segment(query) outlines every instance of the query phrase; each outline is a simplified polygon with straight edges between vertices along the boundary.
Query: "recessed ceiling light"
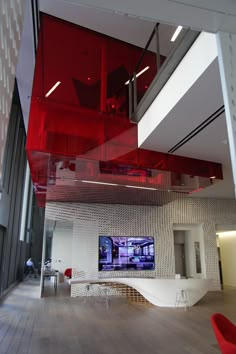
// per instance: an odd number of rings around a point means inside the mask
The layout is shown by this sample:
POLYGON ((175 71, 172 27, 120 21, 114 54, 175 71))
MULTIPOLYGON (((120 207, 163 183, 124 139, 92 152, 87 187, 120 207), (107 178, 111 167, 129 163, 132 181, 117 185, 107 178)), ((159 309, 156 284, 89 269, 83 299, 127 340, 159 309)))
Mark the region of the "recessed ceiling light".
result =
POLYGON ((180 33, 183 27, 182 26, 178 26, 171 39, 171 42, 174 42, 180 33))
POLYGON ((139 189, 150 190, 158 190, 157 188, 145 187, 140 186, 126 185, 118 184, 103 182, 94 181, 84 180, 80 180, 80 182, 93 184, 104 185, 115 186, 131 188, 139 189))
MULTIPOLYGON (((147 66, 146 67, 136 74, 136 78, 143 74, 145 72, 151 67, 147 66)), ((129 80, 125 82, 125 85, 128 85, 130 80, 129 80)), ((134 78, 131 80, 134 81, 134 78)))
POLYGON ((57 82, 56 83, 46 94, 45 97, 47 97, 62 83, 59 81, 57 82))
POLYGON ((81 180, 81 182, 86 183, 96 184, 101 185, 107 185, 114 186, 118 186, 118 184, 110 183, 103 182, 91 181, 85 180, 81 180))
POLYGON ((125 185, 125 187, 130 188, 142 189, 149 190, 158 190, 155 188, 143 187, 139 186, 125 185))

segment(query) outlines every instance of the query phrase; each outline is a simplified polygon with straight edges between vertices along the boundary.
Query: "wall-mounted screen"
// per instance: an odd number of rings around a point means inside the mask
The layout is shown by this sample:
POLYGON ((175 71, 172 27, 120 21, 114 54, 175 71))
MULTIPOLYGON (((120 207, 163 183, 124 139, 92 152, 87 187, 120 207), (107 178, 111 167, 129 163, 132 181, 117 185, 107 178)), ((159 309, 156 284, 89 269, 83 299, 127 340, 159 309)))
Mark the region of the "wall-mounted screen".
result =
POLYGON ((119 237, 115 236, 99 236, 99 271, 113 271, 142 270, 155 270, 154 243, 154 238, 145 236, 139 237, 130 237, 123 236, 119 237))

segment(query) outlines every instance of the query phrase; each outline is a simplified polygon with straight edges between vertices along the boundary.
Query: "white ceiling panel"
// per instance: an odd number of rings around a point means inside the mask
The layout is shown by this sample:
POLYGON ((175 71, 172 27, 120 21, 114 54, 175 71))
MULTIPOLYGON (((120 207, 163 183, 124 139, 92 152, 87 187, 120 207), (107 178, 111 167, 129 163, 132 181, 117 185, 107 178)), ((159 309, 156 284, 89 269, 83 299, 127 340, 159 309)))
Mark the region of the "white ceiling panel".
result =
MULTIPOLYGON (((160 123, 145 140, 140 147, 151 150, 167 152, 181 140, 223 105, 223 97, 222 95, 217 58, 204 72, 199 78, 160 123)), ((222 140, 227 138, 227 134, 222 137, 222 140)))
MULTIPOLYGON (((152 32, 156 22, 146 20, 126 15, 121 13, 106 11, 93 7, 89 7, 66 2, 62 0, 40 0, 40 10, 51 15, 99 32, 140 47, 144 48, 152 32)), ((177 27, 164 24, 160 24, 159 28, 160 50, 162 55, 166 56, 169 52, 173 44, 170 40, 177 27)), ((153 41, 149 49, 155 51, 156 42, 153 41)))
POLYGON ((63 0, 67 3, 71 3, 109 10, 109 11, 128 14, 130 15, 164 23, 175 24, 180 24, 184 26, 199 30, 203 30, 211 32, 216 32, 217 30, 228 31, 232 31, 236 34, 236 23, 235 19, 236 11, 236 5, 235 1, 229 0, 220 1, 208 0, 159 0, 118 0, 63 0))

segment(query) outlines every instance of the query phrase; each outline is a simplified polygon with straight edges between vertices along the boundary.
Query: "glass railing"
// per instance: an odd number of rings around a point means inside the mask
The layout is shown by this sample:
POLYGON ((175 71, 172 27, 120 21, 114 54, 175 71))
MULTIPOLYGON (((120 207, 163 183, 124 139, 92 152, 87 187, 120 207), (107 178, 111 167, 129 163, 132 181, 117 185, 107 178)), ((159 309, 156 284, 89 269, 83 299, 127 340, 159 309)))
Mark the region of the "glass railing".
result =
MULTIPOLYGON (((137 123, 141 119, 137 116, 137 112, 140 106, 144 101, 150 91, 154 87, 153 82, 158 80, 158 84, 155 88, 155 92, 152 93, 150 104, 164 85, 197 37, 199 32, 185 28, 162 24, 157 23, 154 28, 142 53, 127 84, 129 85, 129 119, 137 123), (173 36, 178 28, 179 30, 178 35, 173 42, 173 36), (164 69, 167 69, 163 76, 164 69)), ((148 108, 146 103, 146 109, 148 108)))

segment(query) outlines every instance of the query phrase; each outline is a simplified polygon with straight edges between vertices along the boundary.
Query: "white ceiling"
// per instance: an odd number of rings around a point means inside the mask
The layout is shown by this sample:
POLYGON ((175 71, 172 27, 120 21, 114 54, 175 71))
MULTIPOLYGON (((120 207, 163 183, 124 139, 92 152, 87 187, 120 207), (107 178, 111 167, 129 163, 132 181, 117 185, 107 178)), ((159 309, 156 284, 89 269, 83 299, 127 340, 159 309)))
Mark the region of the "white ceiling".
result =
MULTIPOLYGON (((199 78, 194 83, 165 117, 152 132, 140 147, 152 150, 158 149, 163 152, 167 152, 208 117, 223 105, 223 99, 220 80, 217 57, 207 68, 199 78), (168 134, 168 140, 166 138, 168 134)), ((209 159, 216 162, 219 157, 213 148, 211 152, 210 152, 208 148, 200 158, 209 159)), ((221 133, 221 140, 226 139, 227 135, 225 126, 221 133)), ((183 147, 181 152, 187 152, 188 150, 183 147)), ((180 149, 178 149, 177 154, 180 154, 180 149)))
MULTIPOLYGON (((203 74, 194 84, 158 126, 152 132, 141 146, 143 148, 156 151, 168 152, 174 146, 187 136, 191 131, 197 127, 206 119, 223 105, 223 99, 221 87, 218 63, 216 58, 203 74)), ((213 183, 213 185, 192 195, 194 197, 234 198, 234 189, 227 133, 225 114, 223 113, 205 128, 173 153, 178 155, 221 163, 223 167, 224 180, 213 183)))
POLYGON ((211 32, 215 32, 219 30, 236 33, 236 2, 231 0, 159 0, 77 0, 64 0, 65 3, 72 3, 103 9, 112 12, 135 16, 141 18, 164 23, 175 24, 180 24, 184 26, 199 30, 205 30, 211 32))
MULTIPOLYGON (((143 48, 145 47, 148 40, 155 25, 156 21, 149 21, 135 17, 102 10, 94 7, 86 7, 86 6, 64 1, 65 0, 40 0, 40 10, 51 15, 99 32, 143 48)), ((166 56, 170 50, 173 44, 170 40, 177 26, 162 24, 160 24, 159 28, 160 48, 161 54, 166 56)), ((149 49, 154 51, 156 43, 155 43, 154 39, 149 49)))
POLYGON ((174 153, 182 156, 193 157, 199 159, 207 160, 221 163, 223 167, 223 172, 224 180, 215 182, 213 185, 191 196, 196 197, 203 197, 226 198, 235 198, 234 193, 234 186, 230 159, 229 146, 227 142, 227 131, 226 124, 225 115, 224 113, 219 117, 212 123, 205 128, 193 138, 174 153))

